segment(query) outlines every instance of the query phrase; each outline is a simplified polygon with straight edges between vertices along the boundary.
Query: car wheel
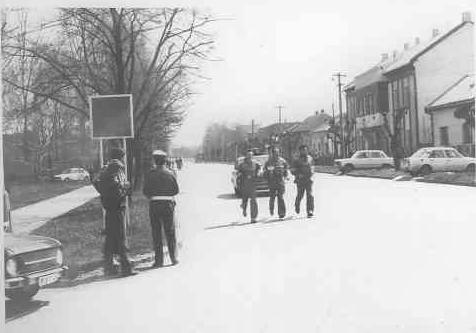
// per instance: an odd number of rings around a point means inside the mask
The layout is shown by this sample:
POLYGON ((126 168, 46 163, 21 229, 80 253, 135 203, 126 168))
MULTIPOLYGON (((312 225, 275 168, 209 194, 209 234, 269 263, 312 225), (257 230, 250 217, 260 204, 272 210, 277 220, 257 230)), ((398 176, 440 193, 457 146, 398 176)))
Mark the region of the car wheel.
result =
POLYGON ((424 176, 429 175, 432 171, 431 167, 428 165, 424 165, 420 168, 419 173, 419 174, 424 176))
POLYGON ((474 173, 476 169, 476 168, 475 164, 470 164, 466 167, 466 171, 472 173, 474 173))
POLYGON ((345 173, 352 171, 354 168, 355 167, 351 164, 347 164, 343 167, 342 171, 345 173))
POLYGON ((27 301, 34 297, 38 292, 39 290, 39 286, 37 285, 32 285, 21 289, 5 290, 5 295, 12 300, 19 301, 27 301))

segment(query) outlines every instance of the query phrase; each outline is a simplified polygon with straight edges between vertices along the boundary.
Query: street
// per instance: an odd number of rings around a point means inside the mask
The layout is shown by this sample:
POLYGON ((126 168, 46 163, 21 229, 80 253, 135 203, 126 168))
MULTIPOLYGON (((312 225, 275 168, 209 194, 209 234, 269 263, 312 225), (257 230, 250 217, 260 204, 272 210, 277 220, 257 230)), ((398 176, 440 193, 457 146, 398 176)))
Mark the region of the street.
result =
MULTIPOLYGON (((314 174, 314 192, 316 203, 316 216, 311 219, 304 218, 304 205, 300 217, 284 221, 269 220, 268 197, 260 197, 258 223, 252 226, 240 213, 239 200, 233 197, 230 179, 232 166, 223 164, 189 164, 178 175, 181 191, 178 200, 179 233, 184 245, 180 252, 178 265, 142 272, 137 276, 94 283, 67 289, 44 289, 36 296, 36 300, 50 303, 35 312, 6 324, 7 333, 43 331, 62 332, 370 332, 476 332, 476 240, 476 212, 474 208, 476 189, 470 187, 394 181, 323 174, 314 174)), ((288 182, 286 195, 287 213, 294 216, 294 183, 288 182)))

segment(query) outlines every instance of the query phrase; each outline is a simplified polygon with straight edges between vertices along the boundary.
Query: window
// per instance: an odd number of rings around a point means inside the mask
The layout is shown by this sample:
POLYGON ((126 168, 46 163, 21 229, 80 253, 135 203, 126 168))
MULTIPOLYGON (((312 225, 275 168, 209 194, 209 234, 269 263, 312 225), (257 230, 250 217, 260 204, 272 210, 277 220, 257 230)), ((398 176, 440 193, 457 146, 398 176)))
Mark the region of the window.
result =
POLYGON ((471 130, 472 132, 471 126, 467 123, 469 122, 465 122, 462 126, 462 140, 464 144, 472 143, 472 135, 471 130))
POLYGON ((370 153, 370 157, 373 158, 380 158, 382 157, 380 152, 376 151, 374 151, 370 153))
POLYGON ((444 146, 448 146, 449 144, 449 138, 448 127, 446 126, 444 127, 440 127, 439 132, 440 130, 440 144, 444 146))
POLYGON ((367 152, 359 152, 355 154, 355 158, 368 158, 368 156, 367 152))
POLYGON ((429 158, 446 158, 445 154, 443 150, 435 150, 433 151, 429 154, 429 158))
POLYGON ((446 157, 453 158, 460 158, 463 156, 456 151, 457 150, 450 149, 446 150, 445 151, 446 155, 448 156, 446 157))

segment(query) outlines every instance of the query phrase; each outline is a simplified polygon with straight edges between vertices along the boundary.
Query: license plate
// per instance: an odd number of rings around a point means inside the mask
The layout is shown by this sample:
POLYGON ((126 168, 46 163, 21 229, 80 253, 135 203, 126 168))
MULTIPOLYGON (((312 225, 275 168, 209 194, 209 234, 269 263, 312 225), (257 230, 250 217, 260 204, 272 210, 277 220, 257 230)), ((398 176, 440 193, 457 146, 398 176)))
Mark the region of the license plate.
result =
POLYGON ((55 282, 59 279, 59 275, 57 273, 53 273, 45 276, 39 277, 39 287, 44 286, 55 282))

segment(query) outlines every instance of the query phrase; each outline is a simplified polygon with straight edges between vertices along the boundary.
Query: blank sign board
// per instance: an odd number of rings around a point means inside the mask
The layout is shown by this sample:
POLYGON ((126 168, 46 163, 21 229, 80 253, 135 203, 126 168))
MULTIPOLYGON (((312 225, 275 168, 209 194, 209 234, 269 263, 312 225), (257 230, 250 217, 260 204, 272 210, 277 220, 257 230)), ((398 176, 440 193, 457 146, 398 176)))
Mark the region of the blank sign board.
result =
POLYGON ((132 95, 128 94, 122 95, 108 95, 90 96, 90 116, 92 127, 92 137, 96 139, 130 138, 134 137, 132 102, 132 95))

